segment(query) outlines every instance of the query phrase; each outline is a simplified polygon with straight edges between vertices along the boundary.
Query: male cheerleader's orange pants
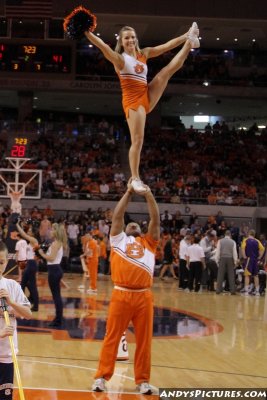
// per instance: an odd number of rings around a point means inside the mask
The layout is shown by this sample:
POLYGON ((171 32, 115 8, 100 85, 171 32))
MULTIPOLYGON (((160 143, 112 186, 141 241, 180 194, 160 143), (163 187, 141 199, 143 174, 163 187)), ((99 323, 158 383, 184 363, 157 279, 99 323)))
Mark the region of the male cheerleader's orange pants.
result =
POLYGON ((112 294, 107 321, 106 333, 101 350, 99 364, 95 379, 102 377, 106 380, 110 379, 114 372, 115 364, 119 343, 122 336, 131 320, 133 324, 136 342, 136 348, 134 360, 134 365, 135 381, 137 385, 143 382, 149 382, 150 378, 151 360, 151 348, 153 325, 153 297, 152 292, 148 290, 141 292, 133 292, 114 289, 112 294))
POLYGON ((96 290, 97 288, 97 281, 98 263, 98 259, 87 258, 86 261, 87 268, 89 272, 90 282, 90 289, 96 290))

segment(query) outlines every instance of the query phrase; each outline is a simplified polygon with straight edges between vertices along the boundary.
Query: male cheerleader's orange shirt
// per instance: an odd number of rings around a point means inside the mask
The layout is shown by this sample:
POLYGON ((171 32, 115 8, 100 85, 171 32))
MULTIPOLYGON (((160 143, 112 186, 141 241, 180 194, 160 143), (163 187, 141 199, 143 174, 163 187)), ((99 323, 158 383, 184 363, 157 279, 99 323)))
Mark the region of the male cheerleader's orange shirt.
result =
POLYGON ((155 240, 148 234, 142 237, 127 236, 124 231, 119 234, 110 237, 111 251, 111 278, 115 285, 132 289, 140 289, 152 287, 155 262, 155 255, 158 243, 159 242, 155 240))
POLYGON ((124 52, 122 55, 124 59, 125 63, 122 70, 116 71, 119 77, 122 91, 122 102, 123 108, 127 119, 129 115, 129 109, 137 110, 140 105, 142 105, 147 113, 149 112, 148 86, 147 83, 147 72, 148 70, 146 62, 146 58, 143 54, 137 53, 137 58, 131 56, 124 52))

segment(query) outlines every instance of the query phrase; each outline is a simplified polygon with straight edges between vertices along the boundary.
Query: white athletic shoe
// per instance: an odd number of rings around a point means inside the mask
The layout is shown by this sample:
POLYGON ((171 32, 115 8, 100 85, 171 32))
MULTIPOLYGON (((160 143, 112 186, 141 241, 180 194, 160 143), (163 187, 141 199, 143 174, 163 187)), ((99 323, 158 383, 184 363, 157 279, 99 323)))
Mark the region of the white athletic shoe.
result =
POLYGON ((194 35, 198 37, 199 35, 199 30, 198 26, 196 22, 193 22, 191 27, 189 31, 190 33, 190 34, 194 35))
POLYGON ((92 386, 92 390, 96 392, 101 392, 106 391, 106 387, 105 384, 106 382, 104 378, 99 378, 95 380, 92 386))
POLYGON ((78 289, 84 289, 86 287, 84 285, 80 285, 79 284, 78 289))
POLYGON ((189 30, 188 38, 191 44, 192 48, 199 48, 200 46, 200 42, 198 37, 199 35, 199 31, 198 26, 196 22, 193 22, 193 23, 190 29, 189 30))
POLYGON ((266 274, 265 270, 259 270, 258 274, 261 275, 265 275, 266 274))
POLYGON ((135 178, 131 180, 131 183, 132 187, 136 193, 143 193, 147 191, 147 188, 146 187, 140 179, 136 178, 135 178))
POLYGON ((245 271, 241 268, 237 269, 234 271, 238 274, 243 274, 244 272, 245 271))
POLYGON ((138 390, 140 394, 150 395, 153 394, 153 390, 151 386, 150 386, 148 382, 142 382, 141 384, 137 385, 137 390, 138 390))

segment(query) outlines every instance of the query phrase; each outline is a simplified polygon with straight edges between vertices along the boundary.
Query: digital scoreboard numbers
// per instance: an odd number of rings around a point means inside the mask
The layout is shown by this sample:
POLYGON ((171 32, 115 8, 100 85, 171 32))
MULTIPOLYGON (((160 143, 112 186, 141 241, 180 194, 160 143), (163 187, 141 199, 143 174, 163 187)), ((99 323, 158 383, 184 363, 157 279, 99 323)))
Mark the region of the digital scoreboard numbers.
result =
POLYGON ((28 158, 29 152, 29 138, 25 136, 22 136, 16 135, 14 136, 9 138, 8 142, 7 151, 7 157, 10 158, 28 158))
POLYGON ((0 43, 0 71, 13 72, 20 72, 33 73, 37 72, 42 73, 61 73, 68 74, 72 72, 72 47, 67 45, 43 44, 35 44, 23 43, 19 44, 13 43, 0 43))

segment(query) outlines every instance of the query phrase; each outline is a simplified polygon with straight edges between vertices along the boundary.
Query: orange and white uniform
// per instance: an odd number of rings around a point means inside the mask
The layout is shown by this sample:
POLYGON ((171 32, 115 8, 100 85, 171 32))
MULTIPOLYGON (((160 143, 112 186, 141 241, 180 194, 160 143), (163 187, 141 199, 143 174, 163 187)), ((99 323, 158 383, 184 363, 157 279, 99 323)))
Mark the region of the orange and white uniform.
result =
POLYGON ((86 242, 85 247, 86 264, 89 272, 90 280, 90 289, 95 290, 97 289, 97 277, 98 267, 99 251, 99 247, 97 241, 94 239, 90 239, 86 242))
POLYGON ((128 327, 129 323, 133 323, 136 341, 136 349, 134 361, 135 380, 137 385, 143 382, 149 382, 150 375, 151 346, 153 326, 153 296, 150 289, 152 285, 155 261, 155 255, 158 242, 148 234, 142 237, 127 236, 124 231, 119 234, 110 237, 111 249, 111 278, 115 285, 113 291, 109 308, 109 315, 107 323, 106 332, 100 356, 99 366, 95 378, 103 377, 105 380, 109 380, 113 375, 119 342, 124 332, 128 327))
POLYGON ((145 109, 146 113, 150 112, 149 111, 148 87, 147 82, 147 72, 148 70, 146 62, 146 58, 143 54, 139 53, 137 54, 137 58, 131 56, 124 52, 122 55, 124 59, 125 63, 123 70, 117 71, 120 81, 122 92, 122 102, 123 108, 127 119, 129 114, 129 109, 137 110, 141 104, 145 109))

